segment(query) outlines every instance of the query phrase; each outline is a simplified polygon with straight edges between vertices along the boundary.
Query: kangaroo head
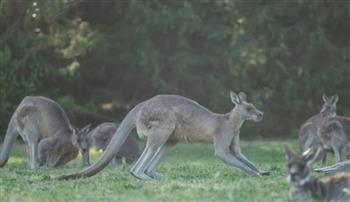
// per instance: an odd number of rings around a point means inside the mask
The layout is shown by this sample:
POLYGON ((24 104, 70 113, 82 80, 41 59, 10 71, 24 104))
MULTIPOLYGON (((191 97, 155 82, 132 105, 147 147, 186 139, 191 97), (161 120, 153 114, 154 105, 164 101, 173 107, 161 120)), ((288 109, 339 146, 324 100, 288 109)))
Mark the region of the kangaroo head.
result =
POLYGON ((263 112, 262 112, 255 107, 252 103, 247 102, 246 98, 246 94, 244 92, 240 92, 238 95, 235 93, 231 91, 230 94, 231 100, 235 105, 235 110, 238 114, 243 120, 248 120, 261 121, 263 117, 263 112))
POLYGON ((297 155, 288 145, 285 145, 285 150, 286 158, 288 161, 288 167, 287 165, 288 173, 288 180, 297 186, 302 186, 309 180, 310 176, 310 171, 308 166, 316 155, 315 149, 310 149, 306 151, 301 155, 297 155))
POLYGON ((73 131, 72 140, 72 144, 77 148, 78 148, 81 153, 83 157, 84 163, 84 165, 89 165, 89 146, 90 148, 88 133, 90 129, 91 125, 92 124, 89 124, 87 125, 81 129, 75 128, 73 126, 72 131, 73 131))
POLYGON ((339 98, 338 95, 334 95, 330 98, 328 98, 324 93, 322 97, 324 102, 324 103, 320 112, 321 115, 328 118, 331 118, 336 116, 336 105, 339 98))

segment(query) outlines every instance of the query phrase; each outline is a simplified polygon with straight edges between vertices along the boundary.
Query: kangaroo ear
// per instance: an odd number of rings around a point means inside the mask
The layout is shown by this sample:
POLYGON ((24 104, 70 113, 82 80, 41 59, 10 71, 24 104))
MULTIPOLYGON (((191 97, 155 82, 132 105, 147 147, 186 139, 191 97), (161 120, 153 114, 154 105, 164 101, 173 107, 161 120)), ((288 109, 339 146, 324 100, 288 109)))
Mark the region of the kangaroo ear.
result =
POLYGON ((322 98, 323 102, 328 102, 329 99, 326 94, 323 93, 322 98))
POLYGON ((322 98, 325 103, 328 102, 329 99, 325 93, 324 95, 323 93, 322 98))
POLYGON ((75 127, 71 125, 69 126, 71 130, 73 135, 77 136, 77 132, 78 132, 77 128, 75 128, 75 127))
POLYGON ((331 99, 331 103, 334 105, 338 102, 339 98, 340 97, 336 94, 337 95, 333 95, 331 99))
POLYGON ((240 92, 239 95, 240 100, 243 102, 247 101, 246 100, 246 94, 244 92, 240 92))
POLYGON ((285 145, 284 148, 286 156, 287 161, 288 160, 292 158, 294 155, 295 157, 295 154, 292 149, 291 149, 289 145, 285 145))
POLYGON ((230 95, 231 101, 235 104, 241 104, 241 100, 239 96, 235 93, 232 91, 230 91, 230 95))

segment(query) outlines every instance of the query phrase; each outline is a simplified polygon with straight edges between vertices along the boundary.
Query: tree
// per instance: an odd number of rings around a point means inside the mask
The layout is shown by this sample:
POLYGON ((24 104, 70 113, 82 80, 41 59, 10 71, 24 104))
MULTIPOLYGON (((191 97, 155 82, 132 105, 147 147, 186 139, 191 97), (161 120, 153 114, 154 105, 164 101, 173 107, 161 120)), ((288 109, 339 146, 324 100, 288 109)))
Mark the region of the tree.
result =
POLYGON ((248 134, 266 136, 287 136, 296 132, 300 124, 308 117, 318 112, 323 93, 340 95, 339 110, 342 114, 350 114, 350 96, 349 39, 350 29, 347 25, 349 18, 350 4, 339 1, 236 1, 232 0, 214 1, 209 0, 195 1, 186 0, 178 1, 163 1, 159 0, 143 1, 138 0, 124 1, 41 1, 31 0, 23 2, 3 0, 1 3, 0 30, 6 30, 0 34, 0 42, 4 49, 0 50, 0 64, 5 73, 0 76, 1 101, 0 112, 6 115, 0 118, 1 129, 6 128, 9 117, 17 103, 27 94, 42 94, 58 100, 69 112, 74 122, 99 122, 112 119, 121 120, 129 109, 136 104, 156 94, 179 94, 193 99, 216 112, 224 113, 232 108, 228 95, 229 90, 244 91, 248 94, 248 100, 256 104, 266 114, 262 124, 248 124, 244 128, 248 134))

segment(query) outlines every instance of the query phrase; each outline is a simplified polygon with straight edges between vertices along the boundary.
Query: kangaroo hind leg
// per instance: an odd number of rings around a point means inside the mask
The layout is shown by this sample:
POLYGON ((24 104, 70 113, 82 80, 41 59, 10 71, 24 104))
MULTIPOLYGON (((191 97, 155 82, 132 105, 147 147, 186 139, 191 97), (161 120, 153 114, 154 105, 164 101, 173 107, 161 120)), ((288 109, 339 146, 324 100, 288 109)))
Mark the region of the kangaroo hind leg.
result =
POLYGON ((157 151, 160 151, 166 142, 168 138, 166 137, 167 138, 160 136, 156 138, 148 137, 145 149, 133 167, 132 166, 131 172, 134 176, 140 179, 147 180, 153 179, 145 173, 147 166, 153 158, 157 155, 157 151))
POLYGON ((152 178, 145 174, 141 167, 148 159, 152 157, 153 151, 154 150, 150 148, 149 144, 147 144, 144 150, 139 158, 136 163, 132 167, 130 172, 136 177, 143 180, 149 180, 152 178))
POLYGON ((153 158, 155 161, 155 165, 157 164, 163 152, 163 148, 169 138, 173 134, 175 127, 175 121, 174 116, 168 114, 167 118, 162 120, 158 125, 153 127, 148 130, 144 130, 142 133, 147 137, 147 141, 146 146, 143 152, 137 161, 131 169, 131 173, 136 177, 143 179, 153 179, 145 173, 146 169, 150 166, 153 158), (158 158, 157 155, 161 155, 158 158))
POLYGON ((174 143, 168 143, 167 141, 167 143, 158 149, 155 154, 152 158, 147 166, 146 171, 147 175, 153 178, 154 179, 161 179, 162 177, 162 175, 156 171, 158 165, 161 159, 164 154, 174 143))

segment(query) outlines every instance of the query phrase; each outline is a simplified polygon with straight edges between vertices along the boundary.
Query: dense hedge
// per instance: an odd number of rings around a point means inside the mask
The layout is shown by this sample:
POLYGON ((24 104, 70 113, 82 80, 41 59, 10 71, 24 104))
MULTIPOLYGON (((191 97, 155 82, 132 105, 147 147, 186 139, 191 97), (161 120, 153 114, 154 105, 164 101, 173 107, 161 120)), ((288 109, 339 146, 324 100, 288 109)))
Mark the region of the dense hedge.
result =
POLYGON ((0 79, 0 128, 4 130, 15 107, 25 95, 38 94, 49 96, 59 101, 69 111, 74 123, 79 125, 91 121, 95 123, 111 119, 120 120, 133 105, 156 94, 162 93, 183 95, 192 98, 215 112, 227 113, 232 107, 228 94, 229 90, 247 92, 249 99, 265 112, 265 120, 258 124, 249 123, 245 128, 248 136, 285 137, 295 134, 300 124, 310 115, 318 112, 321 104, 321 93, 340 94, 339 113, 350 115, 350 25, 350 4, 342 1, 235 1, 231 0, 171 1, 154 0, 150 1, 133 0, 127 1, 42 1, 34 0, 20 1, 2 0, 0 4, 0 63, 1 72, 0 79))

